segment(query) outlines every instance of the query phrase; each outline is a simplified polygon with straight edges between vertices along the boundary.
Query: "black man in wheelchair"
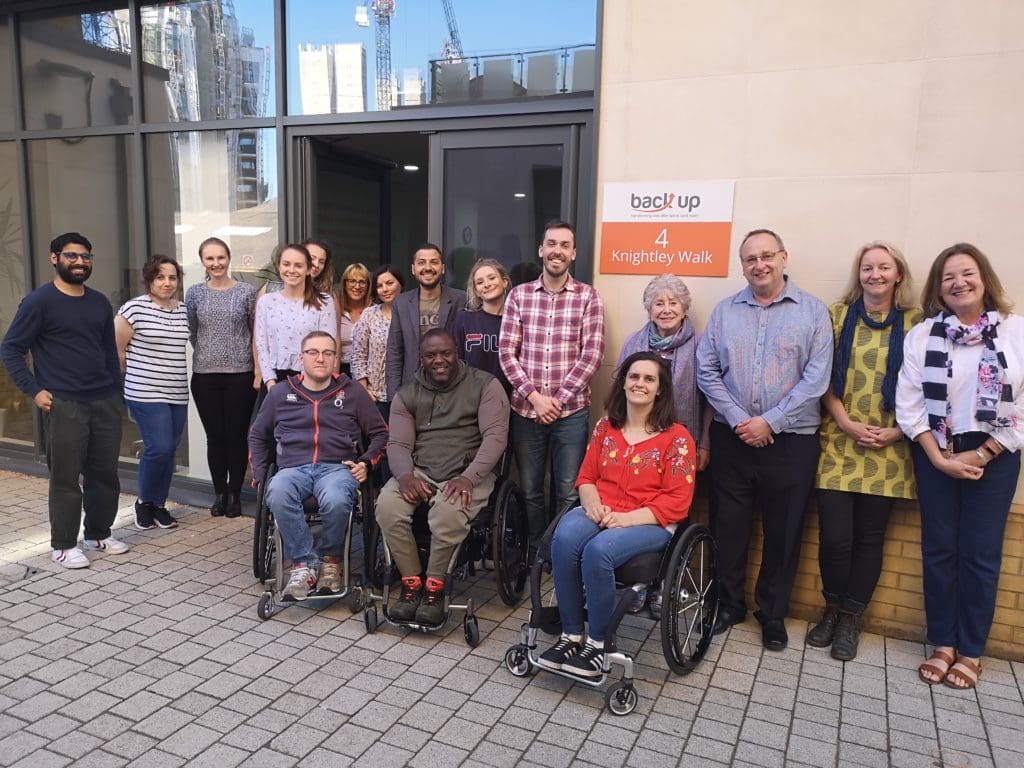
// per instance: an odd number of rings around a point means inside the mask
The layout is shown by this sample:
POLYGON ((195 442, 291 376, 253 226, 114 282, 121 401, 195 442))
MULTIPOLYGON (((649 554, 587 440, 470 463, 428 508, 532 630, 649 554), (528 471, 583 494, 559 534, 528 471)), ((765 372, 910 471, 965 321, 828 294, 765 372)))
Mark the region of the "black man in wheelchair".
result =
POLYGON ((437 328, 424 334, 420 344, 420 369, 413 380, 400 389, 392 404, 387 454, 393 476, 380 492, 375 515, 402 580, 401 596, 387 613, 388 620, 437 628, 445 619, 445 578, 451 559, 469 531, 470 523, 487 503, 496 482, 495 468, 507 446, 509 403, 501 383, 489 373, 471 367, 458 359, 455 341, 448 332, 437 328), (430 552, 425 574, 412 528, 413 513, 422 504, 429 504, 430 552))
POLYGON ((313 331, 301 343, 302 373, 271 389, 252 426, 249 439, 254 483, 264 482, 270 464, 276 462, 278 470, 269 481, 265 497, 281 537, 284 557, 292 564, 289 580, 282 593, 283 600, 303 600, 312 593, 334 594, 342 589, 341 559, 345 533, 360 486, 370 469, 381 459, 388 437, 387 426, 365 389, 344 374, 334 374, 336 347, 334 337, 324 331, 313 331), (318 499, 322 528, 319 545, 315 550, 313 536, 303 512, 303 501, 312 495, 318 499), (367 449, 359 454, 360 437, 367 449))

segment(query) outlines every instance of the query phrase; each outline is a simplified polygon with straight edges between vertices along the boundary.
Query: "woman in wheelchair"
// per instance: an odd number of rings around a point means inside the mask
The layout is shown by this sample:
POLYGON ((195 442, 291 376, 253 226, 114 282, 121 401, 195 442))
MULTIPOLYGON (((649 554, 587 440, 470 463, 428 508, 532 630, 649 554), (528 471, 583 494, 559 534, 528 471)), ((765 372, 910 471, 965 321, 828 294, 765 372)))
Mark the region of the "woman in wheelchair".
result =
POLYGON ((552 573, 563 633, 557 642, 536 660, 543 667, 587 678, 600 678, 604 669, 604 643, 616 602, 615 569, 637 555, 665 550, 676 524, 686 518, 692 500, 696 470, 695 442, 687 429, 675 421, 672 378, 664 360, 653 352, 637 352, 627 357, 618 368, 613 386, 605 404, 608 415, 596 424, 577 481, 581 505, 568 511, 557 525, 551 547, 552 573), (584 643, 584 617, 590 622, 584 643))

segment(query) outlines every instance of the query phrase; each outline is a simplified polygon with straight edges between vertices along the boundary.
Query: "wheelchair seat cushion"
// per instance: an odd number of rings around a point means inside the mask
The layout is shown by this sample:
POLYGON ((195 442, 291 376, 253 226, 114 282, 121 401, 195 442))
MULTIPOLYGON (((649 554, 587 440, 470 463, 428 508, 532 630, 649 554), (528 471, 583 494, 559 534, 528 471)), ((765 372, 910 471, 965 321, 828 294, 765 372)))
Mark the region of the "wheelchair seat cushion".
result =
POLYGON ((660 551, 637 555, 616 569, 615 574, 616 581, 623 584, 643 583, 648 584, 655 582, 659 579, 661 563, 664 555, 664 551, 660 551))

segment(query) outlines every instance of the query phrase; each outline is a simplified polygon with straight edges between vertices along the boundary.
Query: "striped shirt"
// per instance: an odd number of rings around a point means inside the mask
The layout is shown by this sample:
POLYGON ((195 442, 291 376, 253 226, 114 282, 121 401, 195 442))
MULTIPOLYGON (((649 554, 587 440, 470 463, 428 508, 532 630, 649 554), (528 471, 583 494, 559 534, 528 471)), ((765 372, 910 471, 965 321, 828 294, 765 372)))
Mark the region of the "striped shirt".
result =
POLYGON ((184 303, 178 301, 173 309, 165 309, 156 304, 148 293, 127 301, 118 312, 132 328, 134 333, 126 349, 125 399, 136 402, 153 403, 187 404, 189 399, 186 354, 186 345, 189 339, 188 317, 184 303))
POLYGON ((563 405, 562 418, 590 406, 590 383, 603 358, 605 347, 605 322, 602 302, 595 289, 568 276, 566 284, 554 294, 544 289, 543 278, 515 287, 509 295, 504 308, 499 344, 500 364, 513 388, 511 405, 514 412, 526 418, 536 418, 536 412, 527 399, 534 391, 557 398, 563 405))

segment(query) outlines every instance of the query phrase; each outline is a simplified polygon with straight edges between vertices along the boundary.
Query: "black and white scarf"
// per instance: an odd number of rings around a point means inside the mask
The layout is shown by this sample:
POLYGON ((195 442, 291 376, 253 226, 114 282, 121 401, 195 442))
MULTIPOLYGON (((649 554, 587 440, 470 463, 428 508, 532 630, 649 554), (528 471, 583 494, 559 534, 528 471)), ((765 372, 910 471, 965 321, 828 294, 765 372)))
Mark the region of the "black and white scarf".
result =
POLYGON ((969 327, 960 324, 953 313, 941 312, 934 320, 927 342, 922 378, 924 399, 930 427, 940 447, 946 450, 949 434, 949 420, 951 408, 948 399, 948 384, 953 375, 950 348, 951 343, 968 345, 984 344, 978 369, 975 402, 975 420, 998 427, 1017 427, 1017 417, 1014 407, 1014 396, 1006 374, 1007 363, 998 338, 998 327, 1002 319, 997 311, 989 311, 982 314, 978 321, 969 327))

